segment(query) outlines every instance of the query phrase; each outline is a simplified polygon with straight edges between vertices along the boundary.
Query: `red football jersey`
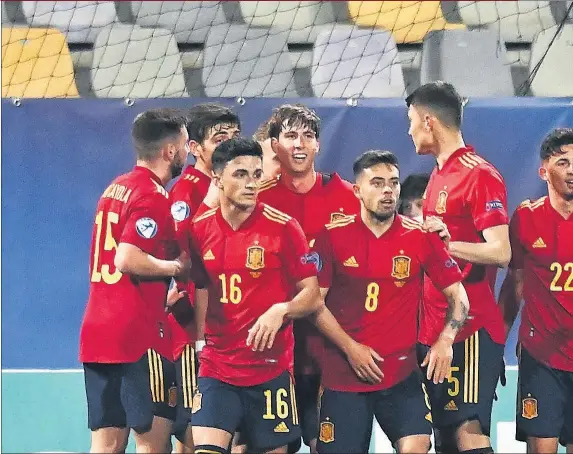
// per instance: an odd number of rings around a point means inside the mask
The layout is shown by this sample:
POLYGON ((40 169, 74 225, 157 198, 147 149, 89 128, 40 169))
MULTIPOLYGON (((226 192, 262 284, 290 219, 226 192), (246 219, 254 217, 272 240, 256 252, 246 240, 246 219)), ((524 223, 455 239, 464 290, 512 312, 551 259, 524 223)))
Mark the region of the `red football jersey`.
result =
POLYGON ((80 332, 80 362, 125 363, 138 361, 148 349, 152 348, 167 358, 172 358, 171 339, 166 325, 165 302, 170 279, 140 279, 134 276, 123 274, 113 266, 117 245, 121 243, 132 244, 159 259, 172 260, 177 257, 179 250, 176 239, 175 225, 170 213, 169 195, 156 175, 144 167, 136 167, 132 171, 115 179, 105 191, 99 200, 92 236, 90 271, 91 280, 89 297, 80 332))
POLYGON ((437 234, 424 233, 419 223, 402 216, 397 215, 389 230, 378 238, 367 227, 359 216, 352 216, 327 225, 317 241, 316 249, 322 262, 319 278, 320 287, 329 288, 326 304, 341 326, 353 339, 374 349, 385 360, 380 366, 385 375, 381 384, 371 385, 358 379, 343 353, 333 344, 326 341, 323 363, 328 364, 328 373, 322 375, 322 385, 329 389, 353 392, 366 392, 389 388, 407 378, 417 367, 415 348, 417 340, 417 317, 422 297, 424 271, 438 288, 443 289, 462 280, 461 272, 437 234))
MULTIPOLYGON (((351 184, 343 179, 337 174, 325 174, 317 173, 317 180, 311 190, 303 194, 294 192, 287 188, 281 180, 280 176, 265 182, 261 185, 259 199, 291 216, 299 222, 306 236, 310 249, 313 249, 317 236, 325 225, 345 215, 358 214, 360 210, 360 203, 354 194, 351 184)), ((304 319, 295 321, 294 328, 296 341, 295 348, 295 369, 297 373, 309 374, 318 373, 318 365, 314 362, 320 355, 322 337, 311 323, 304 319)))
MULTIPOLYGON (((171 208, 171 213, 176 222, 176 226, 180 236, 188 235, 192 219, 196 214, 206 195, 211 181, 209 177, 192 166, 188 166, 174 185, 170 191, 170 195, 172 203, 171 208)), ((196 337, 195 325, 191 324, 184 328, 180 325, 172 314, 169 314, 168 318, 173 344, 173 353, 174 359, 178 359, 187 345, 196 341, 196 337)), ((192 305, 195 291, 195 286, 191 280, 185 287, 192 305)))
MULTIPOLYGON (((432 216, 440 217, 447 225, 453 241, 476 243, 485 242, 480 232, 494 226, 508 224, 507 203, 507 193, 504 180, 494 166, 475 154, 472 147, 460 148, 450 157, 441 170, 435 167, 431 175, 426 191, 423 210, 425 217, 432 216)), ((457 343, 462 341, 481 328, 485 328, 496 343, 504 344, 504 328, 502 316, 496 302, 493 290, 497 273, 496 267, 471 264, 462 260, 457 260, 464 276, 464 286, 467 292, 470 304, 469 318, 456 339, 457 343)), ((444 325, 444 321, 448 306, 443 294, 434 287, 429 279, 425 279, 424 302, 421 309, 419 340, 422 344, 431 345, 436 341, 444 325)))
POLYGON ((510 225, 510 233, 513 255, 510 267, 524 270, 524 307, 522 312, 519 339, 524 348, 538 360, 556 369, 573 371, 573 215, 566 220, 552 207, 547 196, 533 202, 526 201, 516 210, 510 225))
POLYGON ((274 304, 291 300, 293 286, 301 280, 316 275, 317 269, 308 255, 309 249, 303 232, 296 220, 281 212, 260 202, 251 215, 235 232, 224 219, 219 208, 215 208, 195 218, 192 227, 192 238, 196 256, 200 256, 204 270, 195 271, 194 281, 201 287, 208 286, 209 296, 205 333, 206 344, 201 352, 200 376, 214 378, 236 386, 254 386, 275 378, 286 370, 292 370, 294 341, 291 323, 286 323, 276 336, 273 347, 262 352, 254 352, 246 344, 249 329, 254 325, 258 318, 274 304))

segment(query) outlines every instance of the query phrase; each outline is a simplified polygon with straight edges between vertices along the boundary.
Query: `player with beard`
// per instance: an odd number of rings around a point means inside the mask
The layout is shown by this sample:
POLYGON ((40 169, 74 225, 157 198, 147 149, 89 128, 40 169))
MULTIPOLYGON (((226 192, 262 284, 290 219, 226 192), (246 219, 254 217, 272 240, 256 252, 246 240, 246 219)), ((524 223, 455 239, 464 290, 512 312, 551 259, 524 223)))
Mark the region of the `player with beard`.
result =
POLYGON ((354 190, 361 203, 361 213, 356 216, 347 216, 328 224, 317 240, 315 248, 320 258, 319 284, 327 305, 316 316, 316 325, 330 341, 325 344, 324 361, 329 371, 322 376, 323 391, 320 402, 319 453, 364 453, 369 451, 373 418, 377 421, 399 453, 428 453, 432 429, 430 408, 416 360, 417 318, 423 291, 423 281, 425 272, 448 301, 448 314, 439 336, 428 352, 423 363, 434 383, 442 383, 449 372, 453 354, 452 345, 467 317, 469 305, 458 266, 448 253, 443 242, 437 234, 423 232, 421 224, 395 213, 400 190, 398 160, 389 151, 367 151, 355 161, 353 169, 356 180, 354 190))
POLYGON ((188 138, 184 118, 177 112, 165 109, 146 111, 136 117, 133 125, 132 136, 137 156, 137 165, 133 170, 115 179, 104 192, 98 203, 92 237, 90 269, 90 293, 80 332, 80 359, 84 367, 88 412, 88 425, 92 433, 91 453, 125 452, 130 429, 134 429, 137 452, 166 452, 175 411, 169 404, 169 390, 175 379, 171 340, 166 324, 165 302, 171 277, 184 276, 190 265, 185 253, 181 253, 176 237, 175 225, 170 213, 169 195, 164 186, 182 172, 188 153, 188 138))

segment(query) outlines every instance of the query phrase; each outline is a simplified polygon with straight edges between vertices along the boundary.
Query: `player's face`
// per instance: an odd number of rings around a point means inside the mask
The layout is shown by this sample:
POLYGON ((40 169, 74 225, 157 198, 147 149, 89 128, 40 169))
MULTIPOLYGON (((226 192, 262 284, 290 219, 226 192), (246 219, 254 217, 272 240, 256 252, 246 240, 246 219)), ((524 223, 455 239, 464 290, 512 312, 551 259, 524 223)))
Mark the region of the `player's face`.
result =
POLYGON ((258 143, 261 145, 263 152, 263 170, 265 178, 272 178, 277 176, 280 172, 280 162, 276 154, 273 150, 271 144, 271 140, 270 138, 258 143))
POLYGON ((188 134, 186 128, 182 128, 181 133, 177 141, 172 144, 174 148, 173 158, 170 164, 170 169, 171 173, 174 178, 180 175, 186 163, 187 157, 189 153, 189 141, 188 134))
POLYGON ((541 178, 548 182, 548 185, 552 187, 559 196, 569 201, 573 200, 573 144, 561 146, 562 153, 552 156, 541 165, 540 172, 541 178))
POLYGON ((225 167, 219 177, 219 187, 222 192, 223 197, 227 199, 230 203, 241 210, 245 210, 253 207, 256 203, 258 192, 258 187, 263 175, 262 161, 259 157, 253 156, 240 156, 229 162, 225 167))
POLYGON ((354 189, 356 195, 370 215, 379 221, 384 221, 392 217, 395 212, 400 191, 399 170, 394 166, 381 163, 364 170, 358 177, 354 189))
POLYGON ((408 116, 410 124, 408 133, 411 137, 415 147, 416 153, 422 155, 429 154, 435 145, 435 139, 432 130, 432 119, 428 113, 410 104, 408 111, 408 116))
POLYGON ((319 148, 319 144, 315 132, 303 126, 292 127, 285 123, 279 136, 278 140, 272 138, 272 145, 275 152, 281 165, 281 171, 287 172, 296 175, 305 175, 312 171, 314 167, 314 160, 319 148))
POLYGON ((221 123, 216 125, 208 130, 206 134, 206 139, 200 144, 194 141, 190 142, 191 151, 198 161, 202 161, 207 169, 211 169, 211 159, 214 151, 219 144, 225 141, 240 136, 240 127, 236 124, 221 123))
POLYGON ((404 199, 401 201, 402 211, 405 216, 415 219, 420 221, 423 220, 423 198, 414 199, 410 198, 411 199, 404 199))

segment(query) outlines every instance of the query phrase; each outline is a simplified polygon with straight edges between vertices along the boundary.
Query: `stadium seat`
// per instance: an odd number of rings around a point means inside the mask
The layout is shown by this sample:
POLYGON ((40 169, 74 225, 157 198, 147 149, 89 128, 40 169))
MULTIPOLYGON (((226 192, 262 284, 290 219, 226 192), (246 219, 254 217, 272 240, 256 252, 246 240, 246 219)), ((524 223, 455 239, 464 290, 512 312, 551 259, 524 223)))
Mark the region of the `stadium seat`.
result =
POLYGON ((553 8, 565 11, 565 2, 559 1, 552 2, 548 1, 458 1, 458 11, 465 25, 474 27, 481 26, 488 26, 499 33, 504 42, 531 42, 536 34, 543 30, 556 24, 553 8))
POLYGON ((253 97, 257 96, 272 97, 298 97, 295 85, 293 67, 288 54, 287 41, 288 31, 265 28, 254 28, 244 25, 232 25, 211 27, 205 43, 202 78, 207 96, 232 96, 253 97))
POLYGON ((70 43, 93 43, 97 34, 103 27, 118 21, 114 1, 22 1, 22 8, 28 24, 32 26, 53 27, 62 31, 70 43))
POLYGON ((244 21, 248 26, 271 27, 289 31, 288 42, 293 43, 312 43, 323 26, 332 26, 337 20, 332 2, 326 1, 240 1, 240 9, 244 21))
POLYGON ((484 30, 448 30, 431 32, 424 40, 423 47, 421 69, 421 84, 437 80, 446 80, 454 85, 463 96, 476 96, 480 97, 497 96, 514 96, 514 90, 510 68, 507 64, 504 45, 500 42, 497 32, 485 28, 484 30))
POLYGON ((74 79, 74 69, 65 37, 61 32, 55 29, 48 29, 21 27, 8 28, 2 27, 2 97, 38 98, 77 97, 78 93, 74 79))
POLYGON ((133 16, 137 25, 159 27, 172 30, 178 42, 191 43, 204 43, 210 26, 226 23, 226 17, 223 8, 222 2, 215 1, 130 1, 133 16))
POLYGON ((392 32, 395 40, 398 44, 420 42, 428 32, 433 30, 452 29, 464 29, 464 25, 447 23, 440 6, 440 1, 349 1, 348 6, 351 19, 356 25, 366 27, 380 27, 392 32))
POLYGON ((135 25, 116 24, 105 28, 98 34, 94 46, 94 55, 91 73, 92 89, 97 97, 121 98, 125 97, 136 98, 175 97, 187 96, 180 55, 174 35, 168 30, 157 28, 142 28, 135 25))
POLYGON ((400 97, 405 94, 405 84, 396 46, 391 33, 386 31, 373 29, 359 29, 355 27, 342 25, 337 27, 331 32, 321 32, 317 38, 313 54, 313 64, 311 70, 311 81, 315 96, 329 98, 343 98, 356 97, 373 98, 400 97))
POLYGON ((556 37, 555 41, 551 44, 556 32, 557 26, 543 31, 537 35, 532 45, 532 52, 530 69, 531 73, 542 59, 543 60, 531 84, 532 93, 536 96, 545 97, 573 97, 573 25, 565 25, 556 37))

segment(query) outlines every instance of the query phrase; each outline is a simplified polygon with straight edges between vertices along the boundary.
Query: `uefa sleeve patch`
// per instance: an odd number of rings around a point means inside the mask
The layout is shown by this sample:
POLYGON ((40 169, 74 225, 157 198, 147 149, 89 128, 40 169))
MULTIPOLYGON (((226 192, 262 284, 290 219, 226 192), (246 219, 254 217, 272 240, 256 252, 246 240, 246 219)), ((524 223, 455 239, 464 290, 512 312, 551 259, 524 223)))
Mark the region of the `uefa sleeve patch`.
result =
POLYGON ((157 233, 158 227, 156 222, 152 219, 148 217, 144 217, 137 220, 135 225, 137 233, 143 238, 150 239, 154 237, 157 233))
POLYGON ((303 265, 308 264, 313 264, 318 272, 320 272, 322 268, 322 261, 318 253, 316 252, 311 252, 306 254, 301 257, 301 262, 303 265))
POLYGON ((486 211, 488 212, 494 210, 503 210, 503 205, 501 201, 497 200, 493 200, 486 203, 486 211))
POLYGON ((173 203, 171 207, 171 214, 175 221, 179 222, 183 221, 189 217, 190 213, 190 209, 187 203, 183 201, 178 201, 173 203))
POLYGON ((457 266, 457 262, 452 258, 448 258, 444 264, 446 268, 451 268, 457 266))

